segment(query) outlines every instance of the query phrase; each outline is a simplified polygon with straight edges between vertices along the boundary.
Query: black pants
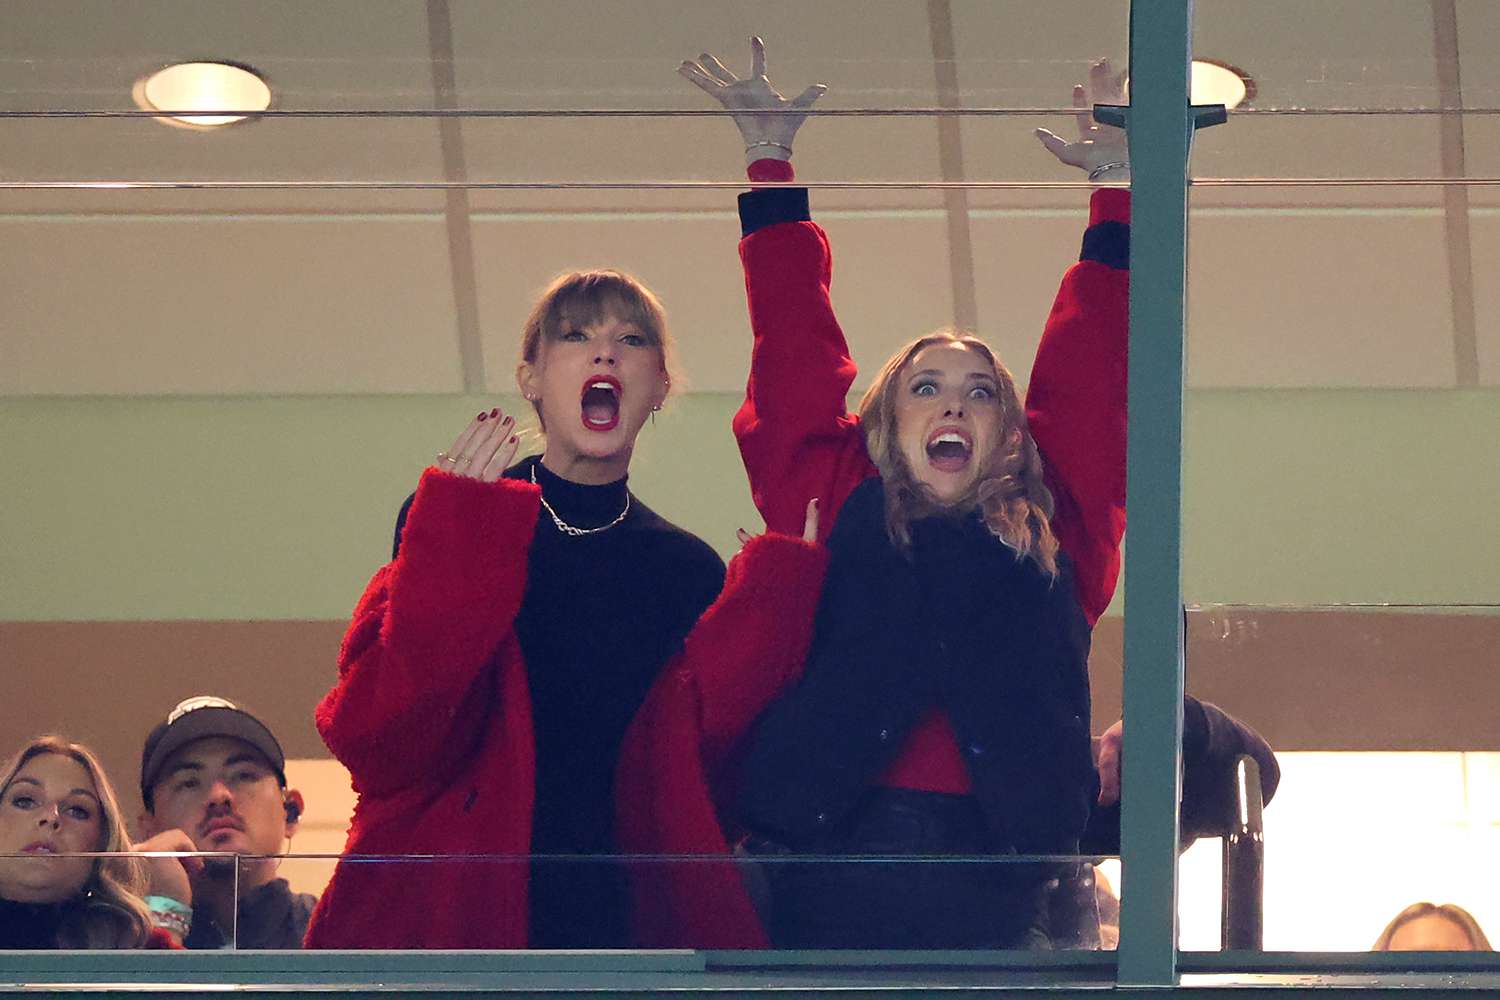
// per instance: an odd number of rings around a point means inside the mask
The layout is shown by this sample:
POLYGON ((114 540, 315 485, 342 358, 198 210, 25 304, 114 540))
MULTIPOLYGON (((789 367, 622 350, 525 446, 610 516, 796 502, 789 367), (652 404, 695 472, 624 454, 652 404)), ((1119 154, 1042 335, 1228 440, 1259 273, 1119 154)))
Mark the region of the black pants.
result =
POLYGON ((825 854, 829 860, 796 860, 768 841, 750 841, 769 889, 769 930, 775 947, 821 949, 886 949, 1047 948, 1045 893, 1051 872, 1042 864, 1008 862, 1002 857, 983 857, 992 849, 981 809, 973 797, 883 788, 872 790, 837 833, 822 843, 798 846, 796 854, 825 854), (884 856, 883 860, 863 860, 860 855, 884 856))

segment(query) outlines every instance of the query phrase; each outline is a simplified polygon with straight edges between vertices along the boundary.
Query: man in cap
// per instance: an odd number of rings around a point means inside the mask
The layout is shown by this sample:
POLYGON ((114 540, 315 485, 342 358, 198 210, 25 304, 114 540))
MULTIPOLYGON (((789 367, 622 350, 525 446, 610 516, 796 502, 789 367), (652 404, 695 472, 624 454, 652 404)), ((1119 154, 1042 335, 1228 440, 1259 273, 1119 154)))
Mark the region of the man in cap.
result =
POLYGON ((292 893, 287 881, 276 876, 278 858, 258 856, 282 854, 295 832, 304 805, 301 793, 286 786, 284 752, 272 732, 252 715, 226 699, 202 695, 182 701, 147 736, 142 755, 141 792, 145 808, 139 827, 148 838, 137 850, 191 850, 243 855, 235 858, 184 859, 177 868, 157 862, 152 865, 152 908, 160 923, 179 931, 187 948, 300 949, 316 896, 292 893))

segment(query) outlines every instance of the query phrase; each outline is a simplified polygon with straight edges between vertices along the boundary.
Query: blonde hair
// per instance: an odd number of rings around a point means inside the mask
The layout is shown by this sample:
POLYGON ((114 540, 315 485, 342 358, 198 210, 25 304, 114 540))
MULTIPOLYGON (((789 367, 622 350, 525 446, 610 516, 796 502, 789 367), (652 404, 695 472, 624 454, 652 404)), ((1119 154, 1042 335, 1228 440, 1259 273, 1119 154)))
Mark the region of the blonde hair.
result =
MULTIPOLYGON (((534 365, 541 355, 543 343, 560 338, 568 331, 592 325, 610 316, 635 325, 647 341, 659 351, 662 370, 669 382, 669 391, 679 385, 674 345, 667 329, 665 310, 657 297, 642 283, 631 275, 612 269, 594 269, 561 274, 543 291, 522 328, 521 360, 534 365)), ((532 402, 539 423, 545 431, 539 402, 532 402)))
POLYGON ((1012 375, 982 339, 946 328, 916 339, 890 357, 860 401, 859 412, 870 457, 880 473, 885 487, 887 528, 893 542, 902 550, 911 547, 911 522, 931 514, 978 509, 992 533, 1012 547, 1022 557, 1033 559, 1049 576, 1056 578, 1058 542, 1049 524, 1055 502, 1044 481, 1042 460, 1030 433, 1012 375), (1001 431, 994 453, 980 457, 980 474, 968 491, 953 503, 940 503, 918 479, 900 451, 897 432, 896 401, 902 371, 923 348, 940 343, 956 343, 982 357, 990 366, 997 385, 1002 417, 1001 431))
POLYGON ((1417 919, 1429 916, 1437 916, 1448 920, 1462 929, 1469 940, 1470 950, 1481 951, 1493 950, 1489 941, 1473 916, 1461 907, 1450 903, 1439 905, 1428 902, 1417 902, 1403 909, 1383 930, 1372 947, 1373 951, 1390 951, 1391 941, 1400 928, 1417 919))
MULTIPOLYGON (((153 928, 142 896, 148 884, 143 860, 135 856, 94 858, 91 874, 79 895, 65 905, 64 914, 57 933, 57 947, 68 949, 140 948, 145 944, 153 928)), ((27 743, 6 766, 0 788, 2 797, 25 765, 36 757, 52 753, 76 761, 89 773, 101 811, 101 837, 92 850, 103 852, 130 852, 131 844, 118 800, 97 757, 87 747, 56 736, 44 736, 27 743)))

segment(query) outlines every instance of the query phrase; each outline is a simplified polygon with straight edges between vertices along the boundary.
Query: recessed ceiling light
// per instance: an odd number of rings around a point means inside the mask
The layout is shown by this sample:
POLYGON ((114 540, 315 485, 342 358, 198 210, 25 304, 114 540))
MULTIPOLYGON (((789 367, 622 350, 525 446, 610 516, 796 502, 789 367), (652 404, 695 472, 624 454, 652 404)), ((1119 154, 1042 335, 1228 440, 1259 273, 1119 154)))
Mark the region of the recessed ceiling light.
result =
POLYGON ((1232 109, 1253 98, 1257 92, 1255 82, 1247 73, 1230 64, 1210 59, 1193 59, 1191 66, 1191 80, 1190 91, 1192 104, 1222 104, 1227 109, 1232 109))
MULTIPOLYGON (((1190 96, 1192 104, 1222 104, 1227 109, 1232 109, 1256 97, 1257 89, 1255 81, 1244 71, 1228 63, 1210 59, 1194 59, 1191 64, 1190 96)), ((1125 83, 1125 95, 1128 100, 1129 84, 1128 78, 1125 83)))
POLYGON ((268 108, 271 102, 271 91, 264 79, 249 68, 222 62, 199 61, 174 64, 157 71, 139 81, 134 88, 134 100, 142 109, 155 112, 170 112, 157 119, 172 125, 202 129, 216 128, 238 122, 268 108))

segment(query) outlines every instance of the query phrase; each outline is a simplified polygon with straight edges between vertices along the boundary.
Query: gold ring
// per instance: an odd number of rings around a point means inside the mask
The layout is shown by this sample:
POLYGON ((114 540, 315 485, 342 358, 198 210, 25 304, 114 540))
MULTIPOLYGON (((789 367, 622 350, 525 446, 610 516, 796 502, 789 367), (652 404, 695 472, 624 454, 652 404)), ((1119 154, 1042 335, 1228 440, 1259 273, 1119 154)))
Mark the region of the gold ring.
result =
POLYGON ((444 452, 440 452, 436 454, 438 460, 448 462, 456 465, 460 459, 458 459, 448 455, 444 452))

